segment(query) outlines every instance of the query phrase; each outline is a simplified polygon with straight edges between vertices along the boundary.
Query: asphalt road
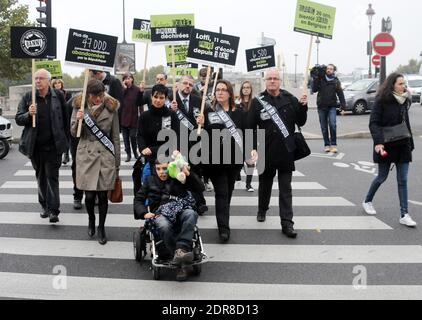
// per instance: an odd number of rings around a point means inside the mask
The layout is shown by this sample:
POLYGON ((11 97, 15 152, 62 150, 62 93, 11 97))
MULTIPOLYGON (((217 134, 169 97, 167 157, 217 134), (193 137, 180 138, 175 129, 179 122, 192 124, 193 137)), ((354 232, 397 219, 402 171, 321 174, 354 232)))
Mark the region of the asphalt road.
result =
MULTIPOLYGON (((346 139, 339 142, 340 155, 321 155, 322 140, 309 141, 314 154, 298 163, 294 181, 294 206, 296 226, 300 236, 294 241, 281 236, 276 203, 270 210, 267 222, 259 225, 255 221, 257 193, 250 194, 243 190, 244 184, 239 185, 234 194, 231 216, 232 237, 228 245, 220 244, 215 226, 214 209, 212 204, 213 192, 205 194, 210 200, 210 212, 198 221, 206 251, 212 258, 203 268, 201 276, 189 278, 188 282, 182 284, 174 282, 174 272, 163 272, 161 281, 153 281, 148 261, 140 265, 133 260, 131 244, 132 234, 138 224, 132 220, 131 189, 125 190, 125 204, 111 205, 107 224, 108 244, 103 248, 86 235, 86 213, 73 210, 69 176, 61 176, 62 215, 60 224, 52 226, 38 218, 39 207, 36 201, 35 179, 27 160, 14 147, 6 159, 0 161, 0 296, 7 298, 62 299, 168 299, 172 300, 207 299, 229 300, 270 299, 422 299, 422 278, 420 272, 422 265, 422 228, 410 229, 399 224, 399 206, 394 171, 373 202, 379 213, 376 217, 368 217, 362 212, 361 203, 377 170, 372 163, 372 141, 365 139, 346 139), (54 288, 56 270, 64 270, 67 277, 67 290, 58 290, 54 288)), ((409 180, 410 215, 421 225, 422 186, 419 177, 422 172, 422 139, 418 135, 409 180)), ((126 176, 122 179, 130 187, 130 177, 126 176)), ((275 187, 272 195, 277 204, 277 191, 275 187)), ((63 173, 69 172, 69 167, 62 167, 63 173)))

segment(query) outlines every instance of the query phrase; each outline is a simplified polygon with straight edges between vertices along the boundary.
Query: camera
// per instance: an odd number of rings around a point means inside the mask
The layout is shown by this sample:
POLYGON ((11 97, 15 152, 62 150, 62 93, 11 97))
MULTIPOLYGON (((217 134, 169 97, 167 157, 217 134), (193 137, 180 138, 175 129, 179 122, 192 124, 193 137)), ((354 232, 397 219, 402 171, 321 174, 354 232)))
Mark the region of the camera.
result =
POLYGON ((325 65, 315 65, 312 69, 310 73, 312 78, 315 79, 321 79, 324 77, 325 77, 327 66, 325 65))

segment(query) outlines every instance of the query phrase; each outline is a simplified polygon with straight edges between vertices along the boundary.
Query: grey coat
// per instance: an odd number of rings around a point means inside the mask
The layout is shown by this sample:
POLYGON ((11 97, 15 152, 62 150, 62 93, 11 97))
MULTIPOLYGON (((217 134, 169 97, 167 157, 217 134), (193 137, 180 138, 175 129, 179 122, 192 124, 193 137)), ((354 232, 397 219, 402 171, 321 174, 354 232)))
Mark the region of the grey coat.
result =
MULTIPOLYGON (((105 102, 102 107, 103 109, 96 119, 90 115, 96 122, 99 128, 112 140, 115 150, 115 156, 102 145, 92 133, 83 125, 80 139, 77 150, 76 159, 76 185, 78 189, 86 191, 106 191, 113 190, 115 182, 120 166, 120 139, 118 109, 120 105, 118 101, 110 96, 106 95, 105 102)), ((81 96, 79 95, 74 99, 73 106, 74 107, 71 119, 71 133, 76 138, 78 121, 76 119, 76 115, 81 105, 81 96)), ((86 106, 85 112, 90 112, 86 106)))

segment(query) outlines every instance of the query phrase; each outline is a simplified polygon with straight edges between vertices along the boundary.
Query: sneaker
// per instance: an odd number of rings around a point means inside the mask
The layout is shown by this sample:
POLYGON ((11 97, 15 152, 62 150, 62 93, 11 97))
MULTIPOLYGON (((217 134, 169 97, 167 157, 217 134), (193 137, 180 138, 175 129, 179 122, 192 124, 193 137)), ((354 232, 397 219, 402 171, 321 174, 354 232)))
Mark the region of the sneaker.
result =
POLYGON ((191 251, 187 251, 183 249, 176 249, 173 259, 173 263, 177 265, 190 264, 193 262, 193 252, 191 251))
POLYGON ((50 214, 49 221, 51 223, 57 223, 59 222, 59 218, 57 214, 50 214))
POLYGON ((409 214, 407 214, 402 218, 400 220, 400 224, 407 225, 405 226, 412 227, 416 227, 417 225, 418 224, 414 221, 413 220, 409 214))
POLYGON ((176 276, 176 280, 182 282, 187 280, 187 270, 185 268, 181 268, 177 270, 176 276))
POLYGON ((246 186, 246 191, 251 192, 255 192, 255 189, 250 185, 248 186, 246 186))
POLYGON ((212 185, 213 184, 209 182, 205 184, 205 188, 206 192, 212 192, 214 190, 212 185))
POLYGON ((46 219, 49 218, 49 214, 46 209, 43 208, 43 212, 41 214, 40 212, 40 216, 42 219, 46 219))
POLYGON ((75 199, 73 205, 74 209, 77 210, 81 210, 82 208, 82 201, 78 199, 75 199))
POLYGON ((329 153, 331 148, 329 147, 331 146, 326 146, 324 149, 325 152, 328 153, 329 153))
POLYGON ((336 146, 332 146, 330 149, 330 152, 333 153, 338 153, 338 150, 336 146))
POLYGON ((372 202, 365 202, 363 203, 362 204, 363 208, 365 212, 369 215, 376 215, 377 213, 373 206, 372 202))

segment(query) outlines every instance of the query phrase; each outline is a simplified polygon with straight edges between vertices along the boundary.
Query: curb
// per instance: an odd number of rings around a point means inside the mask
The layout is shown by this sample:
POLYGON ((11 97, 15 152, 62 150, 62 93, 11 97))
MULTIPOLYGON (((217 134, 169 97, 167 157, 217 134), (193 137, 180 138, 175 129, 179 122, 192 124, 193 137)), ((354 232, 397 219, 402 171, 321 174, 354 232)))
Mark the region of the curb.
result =
MULTIPOLYGON (((372 139, 372 134, 368 131, 360 131, 356 132, 352 132, 337 136, 338 139, 372 139)), ((323 136, 314 134, 311 133, 302 132, 306 140, 323 140, 323 136)))

